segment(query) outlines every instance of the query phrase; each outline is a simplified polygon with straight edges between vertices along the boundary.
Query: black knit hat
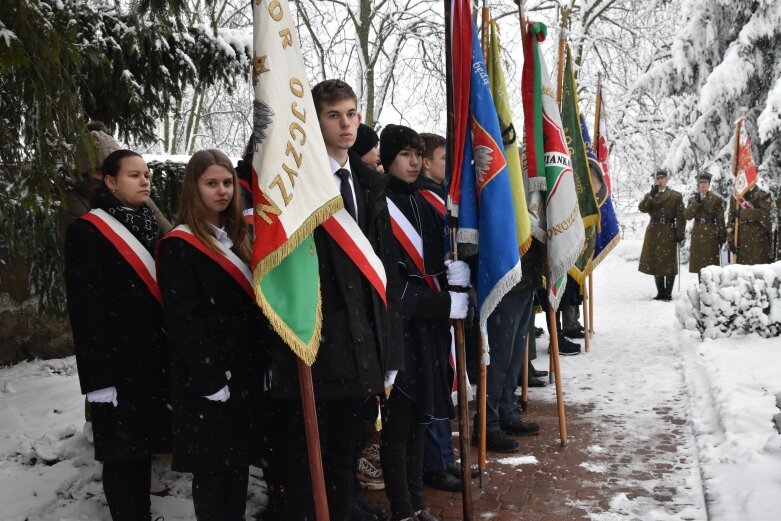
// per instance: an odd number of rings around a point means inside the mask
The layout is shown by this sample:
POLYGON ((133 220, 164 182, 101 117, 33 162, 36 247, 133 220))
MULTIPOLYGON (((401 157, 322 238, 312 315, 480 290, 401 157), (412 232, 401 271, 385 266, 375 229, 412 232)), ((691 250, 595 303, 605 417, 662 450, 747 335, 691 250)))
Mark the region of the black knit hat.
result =
POLYGON ((380 156, 381 162, 386 172, 389 172, 390 166, 400 151, 407 147, 420 148, 422 151, 422 143, 418 133, 412 129, 408 127, 400 125, 389 124, 382 130, 380 138, 380 156))
POLYGON ((364 155, 377 145, 380 140, 378 135, 372 128, 362 122, 358 128, 355 143, 349 148, 360 156, 364 155))

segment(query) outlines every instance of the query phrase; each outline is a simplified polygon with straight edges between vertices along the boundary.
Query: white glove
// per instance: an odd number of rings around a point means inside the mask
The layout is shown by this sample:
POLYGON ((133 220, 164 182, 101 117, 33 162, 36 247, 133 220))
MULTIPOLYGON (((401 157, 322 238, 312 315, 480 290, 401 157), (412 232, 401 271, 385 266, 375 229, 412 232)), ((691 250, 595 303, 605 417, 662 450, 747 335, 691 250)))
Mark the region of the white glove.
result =
POLYGON ((211 395, 205 396, 205 398, 211 401, 218 401, 223 402, 227 401, 230 397, 230 391, 228 385, 226 385, 215 393, 211 395))
POLYGON ((117 396, 117 392, 116 387, 112 386, 113 387, 104 388, 99 390, 88 392, 86 395, 87 401, 91 403, 112 403, 115 407, 118 405, 117 396))
POLYGON ((447 279, 449 286, 467 287, 470 286, 470 267, 463 261, 458 261, 446 260, 445 265, 447 268, 447 279))
POLYGON ((398 371, 396 370, 386 371, 385 378, 384 387, 387 388, 393 385, 395 381, 398 371))
POLYGON ((468 309, 468 304, 469 298, 468 293, 460 292, 454 292, 450 291, 451 304, 450 309, 450 319, 462 319, 466 317, 468 309))

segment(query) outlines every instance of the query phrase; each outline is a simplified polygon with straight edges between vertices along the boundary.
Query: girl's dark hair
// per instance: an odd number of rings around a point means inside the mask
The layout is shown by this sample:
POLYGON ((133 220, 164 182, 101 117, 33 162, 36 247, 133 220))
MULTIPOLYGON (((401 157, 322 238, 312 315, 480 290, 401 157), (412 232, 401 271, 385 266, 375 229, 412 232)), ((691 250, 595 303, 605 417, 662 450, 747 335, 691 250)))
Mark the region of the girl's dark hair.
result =
POLYGON ((103 180, 95 189, 92 193, 90 198, 90 203, 93 208, 97 206, 97 202, 103 197, 111 193, 105 183, 105 177, 110 176, 116 179, 120 171, 122 160, 128 157, 142 157, 141 155, 133 151, 125 149, 121 149, 113 152, 106 157, 101 168, 103 180))

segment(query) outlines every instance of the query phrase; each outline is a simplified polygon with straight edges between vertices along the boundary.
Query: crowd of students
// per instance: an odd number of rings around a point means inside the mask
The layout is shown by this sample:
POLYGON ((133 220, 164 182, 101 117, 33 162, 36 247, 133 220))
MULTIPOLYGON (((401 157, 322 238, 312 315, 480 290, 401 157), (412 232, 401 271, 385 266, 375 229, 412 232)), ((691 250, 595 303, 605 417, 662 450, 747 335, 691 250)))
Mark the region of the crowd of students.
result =
MULTIPOLYGON (((103 462, 104 492, 114 521, 149 521, 151 454, 172 452, 172 469, 193 474, 192 497, 197 520, 244 520, 250 464, 263 468, 270 498, 262 519, 302 520, 315 518, 295 355, 277 337, 255 303, 250 267, 252 234, 246 222, 239 178, 228 156, 217 150, 198 150, 187 164, 178 212, 172 228, 151 203, 149 169, 140 154, 101 145, 105 129, 91 129, 103 156, 83 167, 89 181, 77 188, 83 208, 79 215, 65 198, 64 215, 67 296, 82 392, 91 406, 96 459, 103 462)), ((381 403, 382 435, 372 463, 381 468, 392 521, 438 519, 426 506, 423 482, 425 458, 427 481, 452 489, 461 486, 450 443, 450 421, 453 417, 450 320, 467 316, 471 273, 466 262, 447 260, 444 214, 445 141, 440 135, 420 135, 407 126, 387 125, 379 136, 362 124, 354 90, 342 80, 327 80, 314 86, 312 93, 336 186, 340 189, 345 205, 385 268, 387 281, 385 302, 334 238, 320 227, 313 232, 319 263, 322 308, 322 340, 312 372, 330 519, 387 519, 388 512, 360 498, 356 469, 371 450, 367 440, 381 403)), ((533 294, 539 283, 542 262, 530 262, 521 284, 510 292, 489 321, 489 333, 495 339, 488 379, 488 448, 512 452, 519 444, 507 435, 535 435, 540 427, 520 419, 514 396, 531 322, 533 294)), ((538 244, 527 255, 539 255, 538 244)))

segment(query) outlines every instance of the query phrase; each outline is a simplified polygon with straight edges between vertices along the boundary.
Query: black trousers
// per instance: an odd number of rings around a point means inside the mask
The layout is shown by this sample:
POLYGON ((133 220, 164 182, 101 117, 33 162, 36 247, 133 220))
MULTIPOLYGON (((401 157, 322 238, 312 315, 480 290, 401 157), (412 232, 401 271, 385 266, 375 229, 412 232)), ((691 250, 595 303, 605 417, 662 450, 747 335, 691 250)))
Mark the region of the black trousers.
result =
MULTIPOLYGON (((330 518, 334 520, 346 520, 348 508, 356 496, 356 463, 360 452, 363 428, 360 412, 366 398, 341 398, 316 401, 317 418, 330 518)), ((272 473, 283 476, 280 493, 284 499, 285 521, 315 520, 314 503, 309 468, 305 426, 300 399, 280 399, 276 410, 279 416, 274 424, 284 433, 284 458, 270 459, 269 464, 283 465, 284 469, 272 469, 272 473)))
POLYGON ((426 507, 422 478, 424 425, 420 423, 420 413, 416 404, 400 391, 394 389, 387 400, 383 422, 381 456, 386 495, 390 503, 392 521, 396 521, 412 517, 414 512, 426 507))
POLYGON ((151 457, 129 462, 104 462, 102 481, 105 495, 113 521, 149 521, 151 516, 150 509, 151 457))
POLYGON ((672 294, 674 283, 676 276, 672 275, 673 276, 656 276, 655 281, 659 297, 663 297, 670 298, 672 294))
POLYGON ((243 521, 246 508, 249 466, 245 466, 220 472, 197 472, 193 473, 192 491, 195 513, 197 521, 243 521))

